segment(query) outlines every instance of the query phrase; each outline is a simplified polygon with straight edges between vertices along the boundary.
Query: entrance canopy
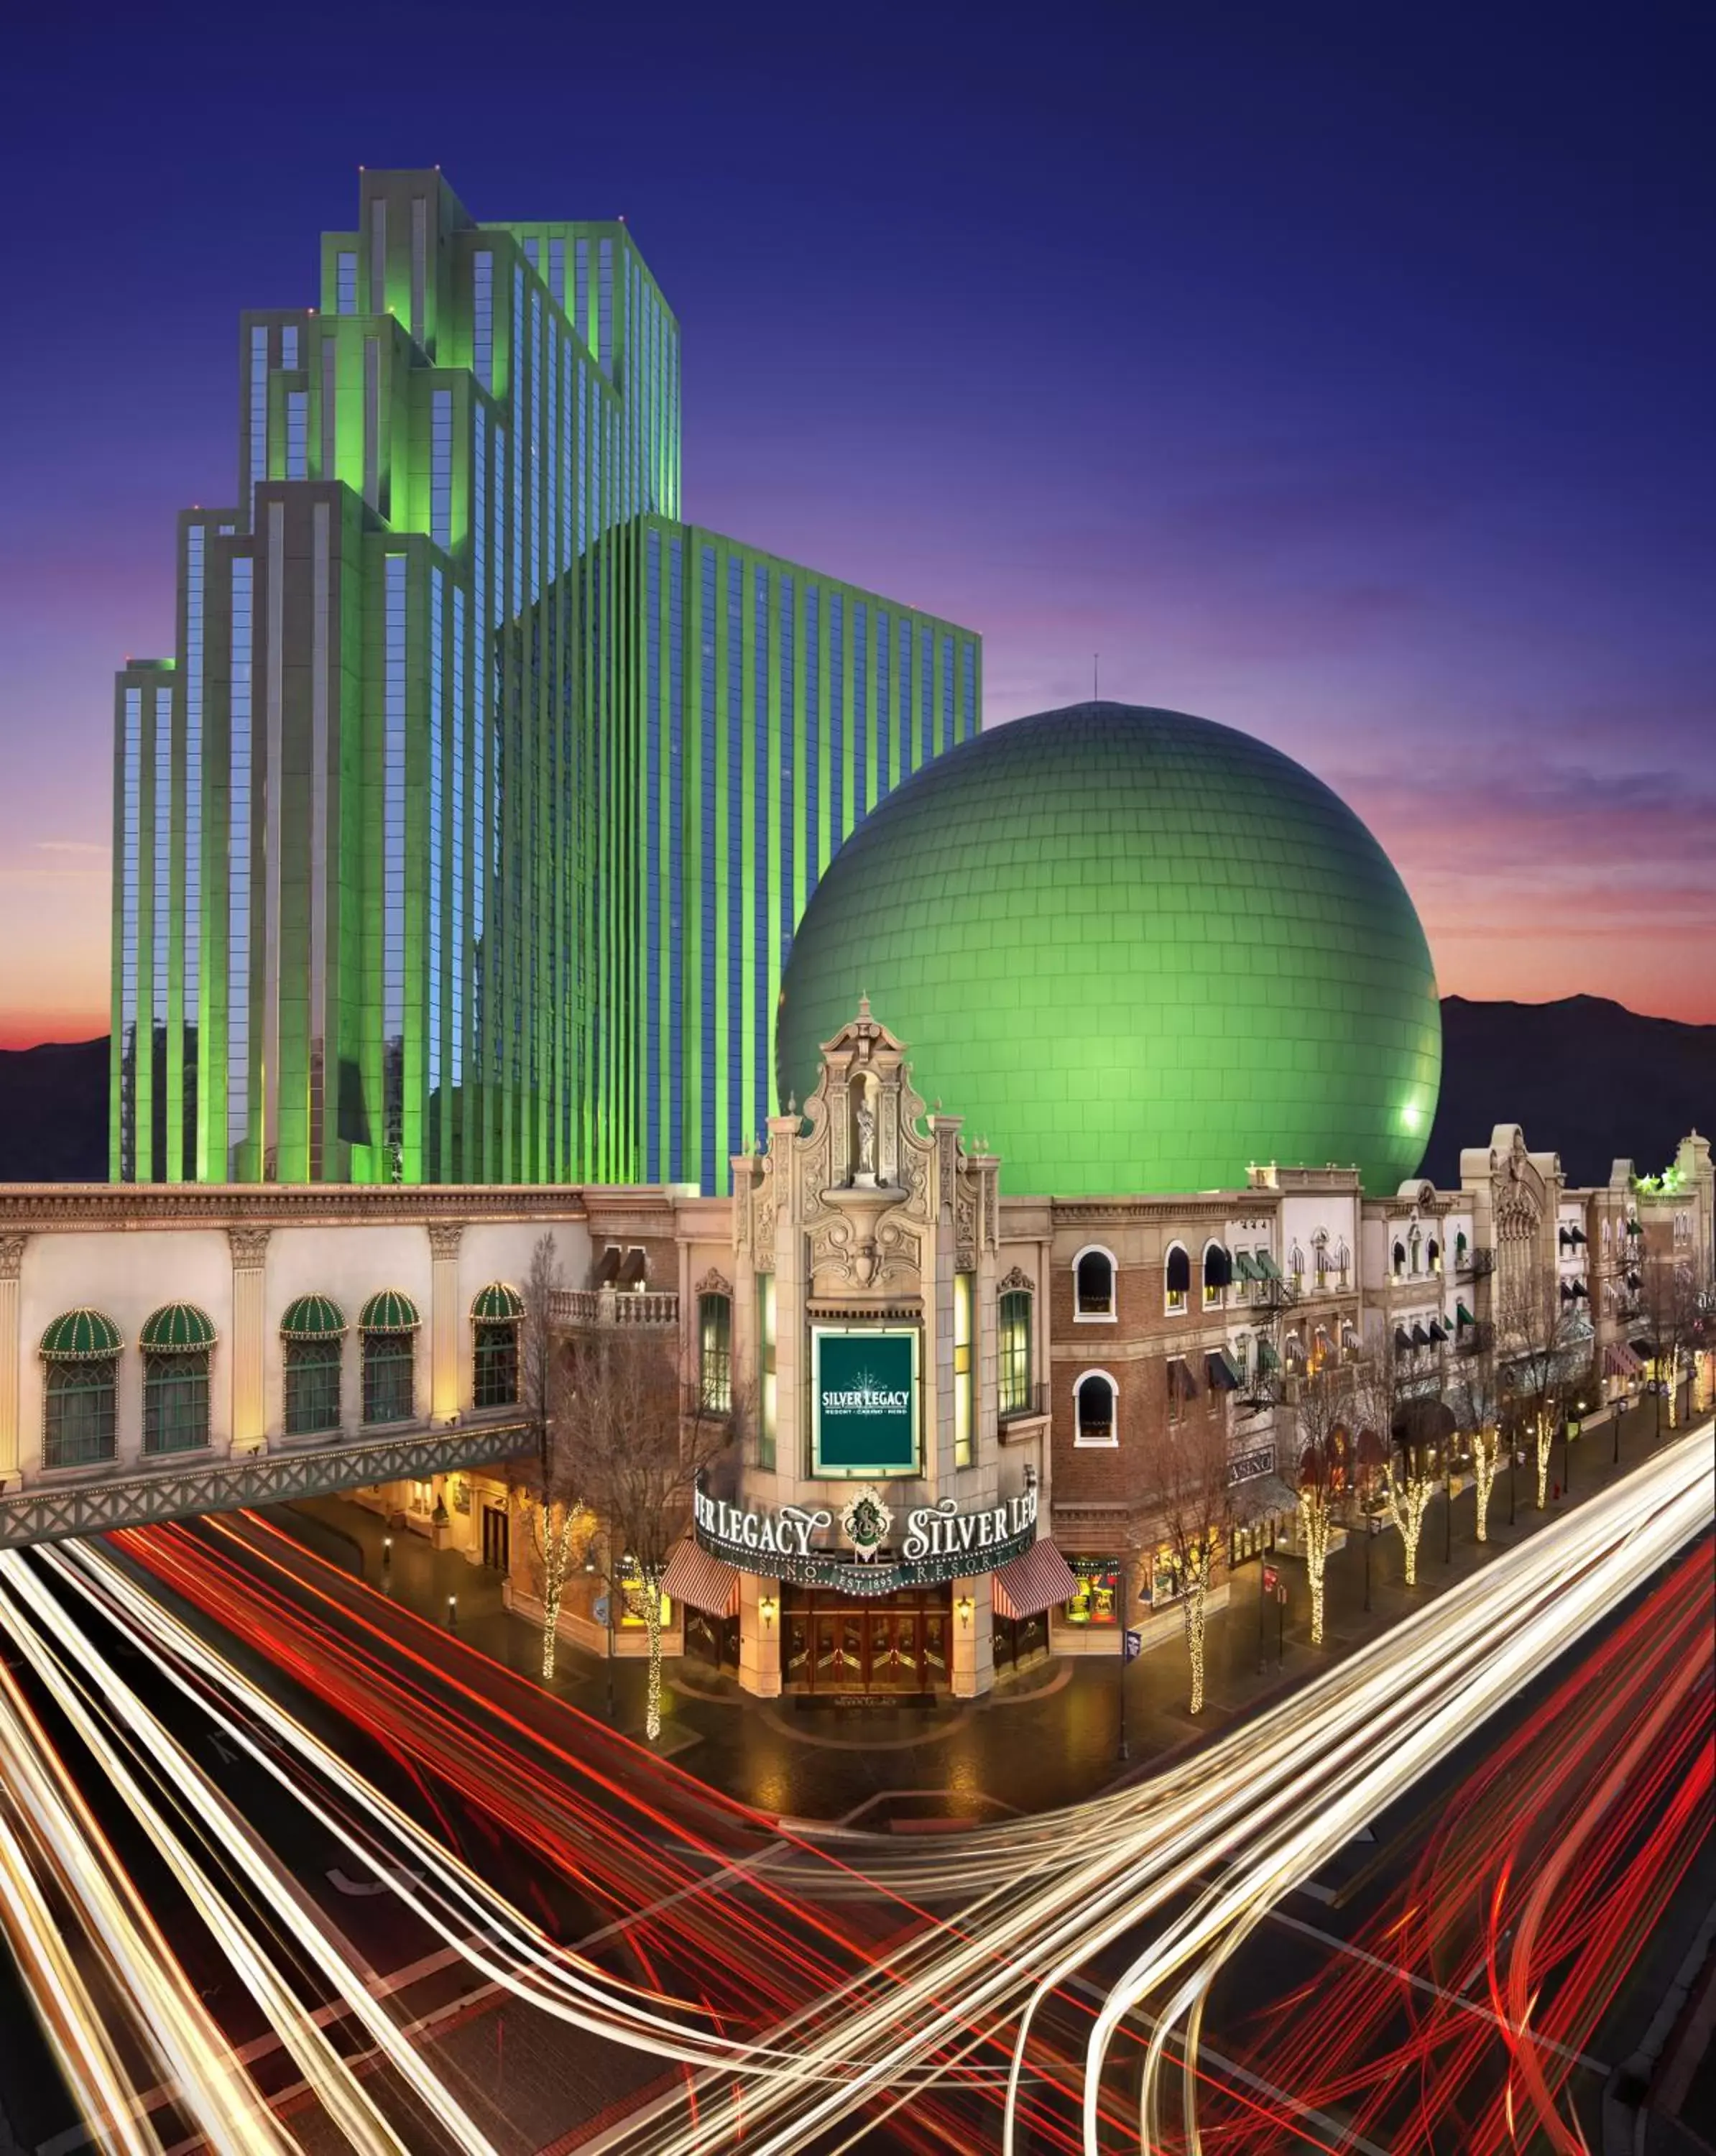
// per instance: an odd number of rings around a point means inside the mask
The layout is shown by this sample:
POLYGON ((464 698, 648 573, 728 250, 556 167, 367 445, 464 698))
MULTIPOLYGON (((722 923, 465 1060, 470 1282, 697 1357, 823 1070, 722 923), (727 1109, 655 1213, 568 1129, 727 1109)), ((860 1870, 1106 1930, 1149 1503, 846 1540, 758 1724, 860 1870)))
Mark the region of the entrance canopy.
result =
POLYGON ((666 1596, 715 1617, 731 1616, 737 1613, 739 1600, 739 1574, 735 1569, 691 1541, 685 1541, 674 1550, 662 1581, 662 1592, 666 1596))
POLYGON ((1051 1607, 1072 1599, 1077 1592, 1077 1581, 1051 1538, 1041 1537, 1024 1553, 994 1572, 992 1581, 993 1608, 996 1615, 1015 1620, 1038 1614, 1051 1607))

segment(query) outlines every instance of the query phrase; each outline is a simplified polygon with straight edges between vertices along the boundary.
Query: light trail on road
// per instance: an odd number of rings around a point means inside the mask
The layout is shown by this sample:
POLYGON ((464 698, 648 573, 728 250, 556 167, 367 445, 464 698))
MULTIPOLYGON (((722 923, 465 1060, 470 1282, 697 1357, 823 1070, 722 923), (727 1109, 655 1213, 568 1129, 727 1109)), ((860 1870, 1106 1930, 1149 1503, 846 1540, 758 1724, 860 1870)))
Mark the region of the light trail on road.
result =
MULTIPOLYGON (((1138 2099, 1136 2138, 1146 2154, 1165 2148, 1162 2088, 1175 2032, 1185 2146, 1197 2148, 1198 2037, 1204 1998, 1225 1958, 1273 1907, 1515 1692, 1710 1522, 1716 1502, 1716 1471, 1707 1424, 1395 1628, 1274 1710, 1224 1738, 1162 1780, 1046 1820, 978 1830, 954 1851, 877 1867, 894 1885, 932 1860, 968 1864, 985 1887, 959 1914, 958 1938, 942 1937, 918 1954, 885 2004, 830 2001, 818 2041, 804 2055, 804 2081, 751 2091, 744 2108, 747 2145, 771 2153, 809 2148, 875 2091, 959 2040, 967 2024, 1010 2018, 1016 2030, 1001 2146, 1011 2156, 1035 2017, 1100 1955, 1187 1896, 1190 1907, 1163 1922, 1117 1980, 1097 1979, 1107 1998, 1086 2042, 1080 2128, 1087 2156, 1098 2156, 1103 2072, 1117 2030, 1171 1982, 1176 1987, 1152 2026, 1138 2099), (822 2077, 835 2060, 847 2071, 837 2087, 822 2077), (1213 1887, 1200 1885, 1211 1866, 1223 1867, 1213 1887)), ((599 2145, 693 2156, 698 2144, 669 2104, 599 2145)))
MULTIPOLYGON (((758 1815, 692 1785, 706 1810, 754 1837, 752 1866, 633 1792, 614 1790, 654 1820, 654 1841, 538 1789, 525 1802, 472 1766, 473 1732, 439 1705, 397 1638, 351 1666, 324 1695, 344 1707, 361 1682, 395 1742, 610 1900, 617 1930, 648 1932, 651 1952, 697 1970, 687 1990, 626 1979, 555 1940, 92 1544, 0 1558, 0 1623, 229 1953, 316 2092, 359 2149, 393 2150, 396 2130, 280 1970, 266 1966, 284 1938, 458 2148, 486 2156, 490 2144, 399 2029, 275 1856, 223 1799, 85 1630, 64 1638, 66 1604, 80 1598, 234 1748, 486 1982, 580 2031, 679 2062, 682 2083, 599 2134, 591 2147, 700 2156, 719 2139, 765 2152, 853 2146, 881 2121, 919 2145, 961 2146, 949 2093, 1010 2153, 1023 2125, 1052 2147, 1200 2148, 1200 2081, 1246 2104, 1257 2125, 1323 2147, 1317 2094, 1202 2058, 1204 2004, 1222 1965, 1282 1897, 1710 1522, 1716 1491, 1708 1424, 1453 1589, 1281 1704, 1159 1776, 1061 1814, 973 1830, 912 1851, 799 1830, 769 1848, 758 1815), (766 2025, 741 2034, 710 1993, 721 1971, 752 1970, 780 1953, 766 2025), (882 1900, 899 1927, 880 1953, 832 1927, 828 1904, 850 1892, 882 1900), (1116 2039, 1141 2070, 1132 2097, 1113 2085, 1116 2039), (234 1910, 234 1878, 271 1921, 246 1924, 234 1910), (177 1821, 193 1789, 202 1849, 177 1821)), ((93 1906, 86 1923, 111 1934, 108 1975, 125 1996, 177 2012, 177 2051, 149 2052, 213 2146, 274 2150, 297 2146, 234 2068, 230 2050, 136 1906, 129 1933, 93 1906)), ((0 1739, 11 1799, 0 1862, 23 1880, 36 1865, 88 1862, 100 1838, 8 1671, 0 1739), (19 1837, 19 1788, 53 1830, 19 1837)), ((126 2066, 90 2034, 98 2010, 54 1964, 36 1897, 22 1896, 8 1924, 77 2101, 110 2123, 127 2116, 126 2066)), ((1554 2095, 1530 1986, 1507 1985, 1492 2004, 1539 2112, 1554 2095)), ((138 1551, 178 1586, 197 1570, 169 1532, 151 1531, 138 1551)), ((153 2146, 136 2122, 111 2127, 113 2147, 153 2146)), ((556 1774, 609 1775, 562 1749, 556 1774)), ((123 1903, 122 1866, 94 1867, 123 1903)), ((1537 1928, 1554 1933, 1553 1897, 1544 1898, 1537 1928)), ((555 1748, 519 1723, 518 1746, 555 1748)))

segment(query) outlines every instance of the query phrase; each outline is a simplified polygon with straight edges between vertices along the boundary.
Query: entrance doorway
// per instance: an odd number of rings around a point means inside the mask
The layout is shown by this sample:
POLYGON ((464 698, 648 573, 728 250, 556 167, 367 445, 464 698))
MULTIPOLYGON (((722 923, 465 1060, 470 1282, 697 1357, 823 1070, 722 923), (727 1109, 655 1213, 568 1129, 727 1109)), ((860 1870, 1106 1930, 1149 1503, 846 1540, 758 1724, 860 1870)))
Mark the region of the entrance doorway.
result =
POLYGON ((484 1566, 504 1574, 510 1571, 510 1517, 507 1509, 485 1503, 481 1511, 481 1557, 484 1566))
POLYGON ((885 1602, 859 1603, 830 1592, 787 1589, 784 1622, 783 1680, 788 1689, 817 1693, 926 1693, 945 1688, 948 1681, 951 1613, 949 1592, 902 1593, 885 1602))

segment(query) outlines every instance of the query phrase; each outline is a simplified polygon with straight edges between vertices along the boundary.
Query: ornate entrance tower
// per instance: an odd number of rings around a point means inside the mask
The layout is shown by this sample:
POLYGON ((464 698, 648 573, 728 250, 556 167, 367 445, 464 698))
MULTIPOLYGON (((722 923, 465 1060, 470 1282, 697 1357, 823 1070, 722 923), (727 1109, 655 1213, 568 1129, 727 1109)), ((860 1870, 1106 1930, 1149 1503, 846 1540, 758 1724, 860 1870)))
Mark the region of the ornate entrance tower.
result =
MULTIPOLYGON (((819 1082, 804 1107, 770 1119, 767 1152, 734 1159, 735 1327, 740 1352, 758 1375, 753 1429, 736 1518, 802 1523, 803 1550, 748 1561, 742 1582, 742 1681, 764 1695, 798 1682, 816 1683, 819 1634, 810 1611, 861 1599, 873 1617, 855 1675, 873 1687, 871 1638, 896 1640, 890 1653, 924 1657, 923 1686, 971 1697, 992 1681, 990 1573, 1034 1539, 1038 1498, 1035 1467, 1002 1455, 997 1428, 995 1339, 999 1162, 962 1146, 960 1117, 928 1111, 913 1088, 903 1045, 872 1015, 867 1002, 822 1050, 819 1082), (881 1606, 893 1599, 925 1614, 895 1634, 886 1632, 881 1606), (778 1576, 761 1578, 748 1565, 778 1561, 778 1576)), ((847 1652, 830 1629, 827 1652, 846 1676, 847 1652)), ((723 1540, 699 1527, 706 1548, 723 1540)))

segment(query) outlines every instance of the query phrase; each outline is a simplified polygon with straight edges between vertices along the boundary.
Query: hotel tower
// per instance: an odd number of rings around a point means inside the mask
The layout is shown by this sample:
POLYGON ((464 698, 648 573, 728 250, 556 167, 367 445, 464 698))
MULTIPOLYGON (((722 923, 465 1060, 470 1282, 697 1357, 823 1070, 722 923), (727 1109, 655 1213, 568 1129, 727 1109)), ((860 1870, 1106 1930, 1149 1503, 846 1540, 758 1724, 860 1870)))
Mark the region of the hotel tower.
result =
POLYGON ((240 324, 238 486, 232 503, 180 514, 176 656, 128 664, 116 679, 110 1173, 116 1181, 674 1182, 724 1190, 729 1158, 765 1134, 775 998, 794 930, 829 858, 857 820, 915 767, 979 728, 981 648, 969 631, 680 521, 680 327, 623 223, 475 223, 436 172, 364 172, 356 230, 323 236, 320 305, 246 313, 240 324))

